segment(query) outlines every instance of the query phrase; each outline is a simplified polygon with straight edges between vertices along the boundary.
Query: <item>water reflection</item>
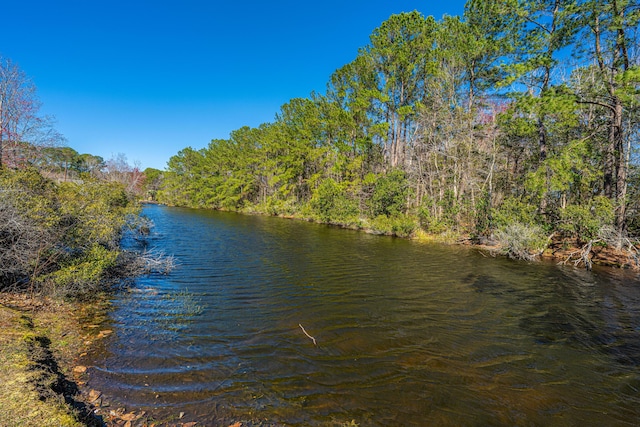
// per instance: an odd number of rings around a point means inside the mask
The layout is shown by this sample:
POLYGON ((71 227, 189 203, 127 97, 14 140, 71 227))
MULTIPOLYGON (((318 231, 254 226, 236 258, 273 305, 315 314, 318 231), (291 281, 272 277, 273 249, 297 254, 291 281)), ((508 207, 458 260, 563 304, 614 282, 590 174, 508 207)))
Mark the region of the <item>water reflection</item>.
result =
POLYGON ((169 275, 140 278, 132 292, 117 297, 113 317, 116 333, 107 341, 105 351, 91 356, 96 367, 90 371, 90 386, 104 391, 119 403, 167 414, 186 412, 185 420, 199 421, 200 425, 229 425, 228 420, 241 420, 247 425, 348 425, 353 421, 361 426, 416 425, 635 425, 640 415, 640 287, 635 273, 606 270, 587 271, 485 258, 466 248, 428 245, 279 219, 156 207, 145 209, 158 226, 150 245, 174 254, 181 267, 169 275), (300 325, 317 340, 317 346, 301 331, 300 325))

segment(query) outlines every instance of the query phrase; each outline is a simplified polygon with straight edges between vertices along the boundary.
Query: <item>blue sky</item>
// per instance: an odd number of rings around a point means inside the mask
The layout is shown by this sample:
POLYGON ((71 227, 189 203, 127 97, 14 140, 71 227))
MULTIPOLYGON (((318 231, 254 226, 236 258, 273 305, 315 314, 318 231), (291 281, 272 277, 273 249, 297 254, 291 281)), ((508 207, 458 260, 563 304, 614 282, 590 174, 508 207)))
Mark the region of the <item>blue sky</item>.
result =
POLYGON ((417 10, 426 16, 461 15, 465 1, 333 0, 320 2, 294 1, 224 1, 184 0, 176 1, 66 0, 4 1, 0 29, 0 55, 15 62, 36 84, 44 113, 54 115, 57 121, 56 128, 66 137, 68 145, 80 152, 100 155, 106 159, 123 152, 130 162, 139 162, 142 168, 152 167, 164 169, 169 158, 184 147, 203 148, 211 139, 227 138, 231 131, 246 125, 254 127, 273 120, 281 105, 296 97, 308 97, 312 91, 323 93, 332 72, 355 58, 358 48, 367 44, 370 33, 392 14, 417 10))

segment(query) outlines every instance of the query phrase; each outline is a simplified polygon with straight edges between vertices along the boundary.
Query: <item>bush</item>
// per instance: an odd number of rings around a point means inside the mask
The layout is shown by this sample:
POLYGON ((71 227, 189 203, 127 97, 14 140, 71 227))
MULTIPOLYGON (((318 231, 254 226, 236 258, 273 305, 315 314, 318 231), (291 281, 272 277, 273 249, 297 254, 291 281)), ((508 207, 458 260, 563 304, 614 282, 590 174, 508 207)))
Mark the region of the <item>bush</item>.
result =
POLYGON ((52 238, 49 231, 15 207, 11 200, 5 199, 0 199, 0 247, 1 251, 0 262, 0 288, 18 285, 27 282, 32 271, 38 271, 34 264, 40 256, 40 252, 52 238))
POLYGON ((474 232, 476 237, 485 236, 489 235, 491 231, 492 221, 491 196, 488 191, 485 191, 477 200, 474 211, 475 217, 475 227, 474 232))
POLYGON ((499 251, 503 254, 515 259, 533 260, 542 253, 548 244, 548 239, 544 234, 542 228, 538 226, 523 224, 519 222, 515 222, 506 226, 500 228, 494 233, 499 245, 499 251))
POLYGON ((423 204, 418 210, 418 217, 419 223, 421 228, 427 232, 436 234, 440 234, 445 232, 452 227, 452 223, 448 222, 443 219, 439 219, 434 215, 428 206, 427 208, 428 202, 423 202, 423 204))
POLYGON ((64 262, 58 270, 40 279, 48 289, 50 293, 65 297, 82 298, 99 290, 108 273, 116 264, 118 256, 118 251, 108 249, 99 245, 95 245, 80 256, 70 257, 64 262))
POLYGON ((450 231, 459 231, 464 228, 463 213, 469 210, 464 201, 457 201, 454 192, 450 190, 445 190, 439 200, 434 200, 433 198, 426 196, 422 199, 421 205, 418 210, 418 217, 420 221, 420 225, 425 231, 435 234, 441 234, 450 231))
POLYGON ((121 184, 92 180, 81 183, 65 183, 58 185, 40 175, 38 171, 30 169, 16 171, 0 170, 0 248, 2 255, 0 262, 0 289, 61 292, 67 296, 79 295, 95 290, 109 276, 118 256, 119 240, 128 215, 137 213, 137 206, 131 203, 121 184))
POLYGON ((528 204, 514 197, 508 197, 495 209, 492 211, 493 217, 493 223, 495 227, 503 229, 511 224, 518 223, 522 225, 534 226, 538 225, 537 210, 536 205, 528 204))
POLYGON ((402 214, 392 217, 388 217, 384 215, 380 215, 371 221, 371 228, 376 232, 383 234, 388 234, 400 237, 408 237, 412 236, 418 227, 418 224, 416 219, 407 215, 402 214))
POLYGON ((35 169, 30 169, 14 171, 5 169, 0 169, 0 198, 4 201, 13 205, 25 219, 31 220, 34 224, 44 227, 53 227, 59 221, 60 217, 57 211, 59 207, 59 203, 57 199, 57 186, 51 181, 45 178, 35 169))
POLYGON ((373 191, 369 203, 371 217, 376 218, 377 216, 384 215, 390 217, 404 214, 406 209, 406 203, 409 193, 409 186, 404 172, 399 169, 395 169, 386 174, 377 176, 372 175, 368 177, 369 185, 373 185, 373 191))
POLYGON ((614 219, 614 207, 610 199, 603 196, 597 196, 592 200, 590 205, 570 205, 560 211, 560 219, 559 230, 574 236, 579 240, 584 242, 592 240, 597 238, 599 232, 603 227, 612 226, 614 219))
POLYGON ((59 212, 62 219, 61 225, 64 229, 64 242, 68 247, 83 249, 90 248, 95 244, 100 244, 112 249, 118 246, 121 231, 125 224, 127 215, 136 212, 137 207, 130 202, 121 184, 89 180, 81 184, 71 183, 61 183, 57 196, 60 204, 59 212))
POLYGON ((348 224, 356 221, 359 213, 357 202, 351 199, 347 196, 345 188, 330 178, 322 182, 314 192, 309 204, 312 212, 317 219, 325 223, 331 223, 348 224))
POLYGON ((275 196, 267 199, 266 203, 262 203, 255 206, 255 211, 260 213, 264 213, 273 216, 291 216, 295 214, 298 210, 293 201, 289 200, 283 200, 279 199, 275 196))

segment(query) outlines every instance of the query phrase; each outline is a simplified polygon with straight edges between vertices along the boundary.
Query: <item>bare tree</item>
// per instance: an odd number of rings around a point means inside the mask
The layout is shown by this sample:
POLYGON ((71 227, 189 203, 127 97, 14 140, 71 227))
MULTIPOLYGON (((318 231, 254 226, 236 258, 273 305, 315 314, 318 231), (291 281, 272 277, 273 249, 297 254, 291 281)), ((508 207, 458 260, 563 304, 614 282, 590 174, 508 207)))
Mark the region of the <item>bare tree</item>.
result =
POLYGON ((106 161, 104 176, 106 180, 123 184, 127 192, 131 194, 139 194, 141 190, 141 186, 143 182, 144 177, 139 165, 139 162, 135 161, 133 166, 129 164, 126 155, 122 153, 118 153, 117 155, 106 161))
POLYGON ((39 147, 56 145, 62 142, 64 138, 53 128, 53 118, 39 114, 41 104, 36 94, 36 88, 33 83, 19 67, 10 60, 0 57, 0 167, 5 166, 17 167, 23 164, 32 163, 36 158, 39 147))

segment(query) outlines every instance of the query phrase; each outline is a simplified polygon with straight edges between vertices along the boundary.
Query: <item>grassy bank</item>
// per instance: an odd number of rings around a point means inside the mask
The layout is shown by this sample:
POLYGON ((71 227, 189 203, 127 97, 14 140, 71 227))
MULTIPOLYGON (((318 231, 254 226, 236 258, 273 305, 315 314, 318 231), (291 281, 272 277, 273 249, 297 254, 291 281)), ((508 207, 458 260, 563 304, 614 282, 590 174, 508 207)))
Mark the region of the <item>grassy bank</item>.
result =
POLYGON ((73 379, 74 359, 83 352, 86 345, 86 334, 81 330, 79 317, 86 311, 76 304, 62 303, 42 298, 36 300, 20 295, 2 293, 0 297, 0 374, 4 384, 0 389, 0 425, 5 427, 16 426, 52 427, 69 426, 102 425, 101 421, 93 416, 89 407, 79 399, 79 386, 73 379))
POLYGON ((193 427, 198 423, 180 421, 181 414, 169 417, 158 417, 146 412, 112 405, 100 391, 91 389, 85 384, 87 367, 78 363, 93 346, 99 345, 98 341, 110 335, 111 330, 102 330, 110 305, 106 293, 90 303, 69 302, 40 296, 31 298, 23 294, 0 293, 0 381, 0 427, 42 427, 119 426, 158 427, 162 426, 193 427))

